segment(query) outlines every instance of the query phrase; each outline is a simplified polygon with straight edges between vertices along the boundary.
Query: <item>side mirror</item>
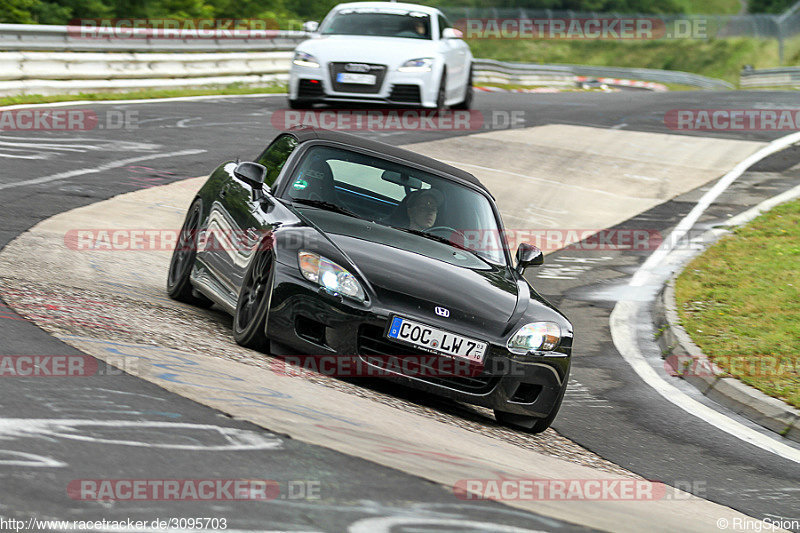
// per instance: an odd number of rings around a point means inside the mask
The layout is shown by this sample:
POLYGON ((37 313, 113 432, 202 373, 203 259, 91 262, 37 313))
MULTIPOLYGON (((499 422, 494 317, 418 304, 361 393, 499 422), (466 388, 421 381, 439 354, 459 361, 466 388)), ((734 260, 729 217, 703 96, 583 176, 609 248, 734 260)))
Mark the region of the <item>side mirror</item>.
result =
POLYGON ((233 172, 235 177, 248 184, 254 189, 261 190, 265 181, 267 170, 263 165, 253 162, 242 162, 237 165, 233 172))
POLYGON ((463 37, 463 33, 460 30, 452 28, 444 28, 441 33, 442 39, 459 39, 463 37))
POLYGON ((310 33, 313 33, 317 31, 319 27, 319 23, 316 21, 308 21, 303 24, 303 30, 310 33))
POLYGON ((534 266, 541 266, 544 262, 544 257, 542 252, 538 247, 525 243, 521 243, 516 253, 517 265, 516 269, 521 275, 527 267, 534 266))

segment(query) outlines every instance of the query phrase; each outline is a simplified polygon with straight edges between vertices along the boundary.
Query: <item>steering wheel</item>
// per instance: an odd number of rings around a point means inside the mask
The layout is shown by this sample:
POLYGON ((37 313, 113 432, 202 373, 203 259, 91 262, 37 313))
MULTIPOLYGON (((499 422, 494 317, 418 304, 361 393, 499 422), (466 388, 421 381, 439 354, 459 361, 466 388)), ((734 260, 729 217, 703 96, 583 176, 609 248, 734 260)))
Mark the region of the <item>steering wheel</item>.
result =
MULTIPOLYGON (((462 239, 466 239, 464 233, 451 227, 447 226, 433 226, 424 230, 424 231, 429 233, 433 233, 444 230, 453 233, 460 235, 462 239)), ((449 239, 452 235, 439 235, 449 239)))

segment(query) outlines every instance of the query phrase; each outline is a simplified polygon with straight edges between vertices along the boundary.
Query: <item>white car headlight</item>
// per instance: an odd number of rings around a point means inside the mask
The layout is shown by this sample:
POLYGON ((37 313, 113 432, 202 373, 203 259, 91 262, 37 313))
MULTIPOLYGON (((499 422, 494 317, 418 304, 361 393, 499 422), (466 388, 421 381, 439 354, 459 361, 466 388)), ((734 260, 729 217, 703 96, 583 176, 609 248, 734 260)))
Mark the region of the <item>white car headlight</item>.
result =
POLYGON ((320 65, 318 60, 312 55, 307 53, 296 51, 294 55, 293 63, 296 65, 305 67, 314 68, 319 68, 320 65))
POLYGON ((355 277, 349 272, 332 261, 315 253, 302 251, 298 253, 299 268, 304 277, 310 281, 316 283, 332 292, 363 302, 366 297, 363 289, 355 277))
POLYGON ((561 338, 561 332, 560 328, 557 324, 550 322, 536 322, 524 325, 513 335, 509 339, 507 343, 507 347, 512 353, 522 355, 527 354, 532 351, 551 351, 555 349, 559 343, 561 338))
POLYGON ((416 58, 408 61, 398 68, 398 72, 428 72, 432 70, 434 59, 432 58, 416 58))

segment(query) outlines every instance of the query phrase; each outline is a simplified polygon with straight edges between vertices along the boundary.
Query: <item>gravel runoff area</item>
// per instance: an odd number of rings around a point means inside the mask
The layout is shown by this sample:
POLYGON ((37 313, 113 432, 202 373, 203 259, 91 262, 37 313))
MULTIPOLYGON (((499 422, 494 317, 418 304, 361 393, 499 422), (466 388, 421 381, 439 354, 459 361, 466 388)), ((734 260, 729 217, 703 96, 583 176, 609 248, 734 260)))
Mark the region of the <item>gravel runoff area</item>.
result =
MULTIPOLYGON (((15 277, 0 277, 0 294, 15 311, 55 336, 73 335, 163 347, 204 357, 215 357, 269 369, 273 357, 236 345, 231 334, 231 319, 226 313, 189 307, 178 308, 170 301, 159 304, 157 298, 166 298, 165 294, 158 295, 142 292, 141 298, 117 293, 88 291, 83 288, 54 284, 34 284, 15 277)), ((375 378, 355 380, 339 379, 319 374, 298 376, 286 379, 307 379, 315 383, 448 424, 456 425, 473 432, 540 453, 621 476, 638 477, 634 474, 596 455, 550 429, 539 435, 530 435, 497 425, 490 409, 454 402, 375 378)), ((69 338, 62 338, 64 342, 81 349, 80 343, 72 343, 69 338)))

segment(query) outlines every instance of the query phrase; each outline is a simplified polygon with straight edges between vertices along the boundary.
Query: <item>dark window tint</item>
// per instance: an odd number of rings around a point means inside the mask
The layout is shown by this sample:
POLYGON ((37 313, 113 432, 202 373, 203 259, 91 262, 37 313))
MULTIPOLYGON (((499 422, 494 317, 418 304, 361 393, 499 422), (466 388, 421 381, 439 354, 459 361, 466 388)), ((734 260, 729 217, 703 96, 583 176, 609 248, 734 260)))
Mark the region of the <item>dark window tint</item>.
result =
POLYGON ((431 40, 431 24, 429 15, 418 13, 394 13, 344 10, 337 13, 321 30, 322 35, 353 35, 376 36, 424 39, 431 40))
POLYGON ((265 166, 267 170, 265 185, 272 187, 281 170, 291 154, 298 144, 298 140, 293 135, 283 135, 271 143, 269 147, 259 156, 257 162, 265 166))
POLYGON ((450 28, 451 26, 450 24, 444 16, 440 15, 439 14, 438 19, 438 20, 440 36, 445 28, 450 28))

